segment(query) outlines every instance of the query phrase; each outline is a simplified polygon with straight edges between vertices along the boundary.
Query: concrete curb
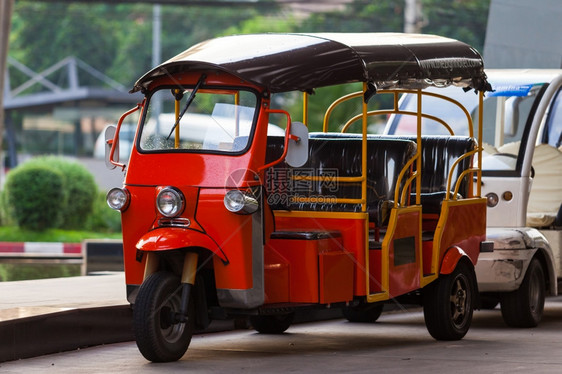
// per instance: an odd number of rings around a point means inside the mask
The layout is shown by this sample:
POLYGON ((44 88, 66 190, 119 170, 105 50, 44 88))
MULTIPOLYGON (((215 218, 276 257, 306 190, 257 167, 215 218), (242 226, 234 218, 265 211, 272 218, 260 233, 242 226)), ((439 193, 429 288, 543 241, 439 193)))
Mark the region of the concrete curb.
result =
POLYGON ((0 323, 0 362, 22 359, 97 345, 114 343, 134 340, 132 325, 132 308, 128 305, 119 306, 77 309, 67 311, 5 321, 0 323))

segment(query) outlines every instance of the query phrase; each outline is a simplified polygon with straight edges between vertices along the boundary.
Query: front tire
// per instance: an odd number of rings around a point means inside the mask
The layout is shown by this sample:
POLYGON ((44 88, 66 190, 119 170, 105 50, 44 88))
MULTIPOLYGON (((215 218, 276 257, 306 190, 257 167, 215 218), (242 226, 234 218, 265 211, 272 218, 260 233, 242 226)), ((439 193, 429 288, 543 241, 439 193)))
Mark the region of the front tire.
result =
POLYGON ((471 324, 474 306, 474 292, 475 276, 471 268, 462 260, 452 273, 447 275, 442 276, 424 289, 423 296, 423 307, 426 326, 431 336, 437 340, 442 340, 449 341, 462 339, 466 334, 471 324))
POLYGON ((133 325, 137 346, 144 357, 148 360, 154 362, 167 362, 179 360, 186 352, 194 332, 195 310, 192 296, 190 300, 188 310, 187 322, 176 322, 176 314, 180 311, 181 301, 181 291, 182 287, 179 278, 170 272, 158 272, 149 276, 140 287, 133 311, 133 325))
POLYGON ((501 294, 501 310, 504 321, 508 326, 515 327, 536 327, 542 318, 545 300, 545 284, 544 271, 541 264, 537 259, 533 259, 530 263, 522 283, 518 290, 501 294))

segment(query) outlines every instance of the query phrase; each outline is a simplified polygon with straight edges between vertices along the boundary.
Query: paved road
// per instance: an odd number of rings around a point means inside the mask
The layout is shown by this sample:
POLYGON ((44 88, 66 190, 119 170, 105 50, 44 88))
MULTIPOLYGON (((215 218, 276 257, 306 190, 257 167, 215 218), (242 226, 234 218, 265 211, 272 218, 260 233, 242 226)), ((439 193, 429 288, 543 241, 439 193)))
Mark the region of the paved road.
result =
POLYGON ((558 373, 562 371, 562 295, 548 300, 544 320, 537 329, 511 329, 503 324, 499 310, 476 312, 472 328, 463 340, 452 342, 437 342, 430 337, 425 328, 421 311, 384 313, 376 324, 352 324, 342 320, 335 320, 294 325, 285 334, 278 336, 267 336, 244 330, 199 335, 194 337, 187 354, 178 362, 162 364, 150 364, 139 353, 134 342, 108 345, 17 361, 0 363, 0 373, 132 373, 139 374, 157 371, 172 373, 196 372, 201 373, 286 373, 295 372, 318 373, 431 373, 558 373))

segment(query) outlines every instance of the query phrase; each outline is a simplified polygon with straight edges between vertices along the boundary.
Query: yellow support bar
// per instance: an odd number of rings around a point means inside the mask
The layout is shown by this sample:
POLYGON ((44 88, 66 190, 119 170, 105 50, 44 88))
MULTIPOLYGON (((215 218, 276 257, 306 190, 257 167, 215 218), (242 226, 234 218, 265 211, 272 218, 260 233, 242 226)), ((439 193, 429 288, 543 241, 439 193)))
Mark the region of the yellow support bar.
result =
MULTIPOLYGON (((372 116, 394 114, 399 114, 417 116, 417 113, 415 112, 400 110, 374 110, 368 112, 368 116, 372 116)), ((430 119, 439 123, 451 134, 449 135, 454 135, 454 132, 450 126, 443 120, 435 116, 423 113, 420 115, 424 118, 430 119)), ((348 128, 355 122, 361 118, 362 118, 362 113, 353 117, 344 124, 341 131, 343 133, 347 132, 348 128)))
POLYGON ((480 90, 479 95, 479 107, 478 112, 479 117, 478 130, 479 134, 478 139, 478 161, 477 184, 477 191, 476 195, 481 197, 481 187, 482 165, 482 154, 483 144, 482 146, 483 138, 483 102, 484 92, 480 90))
POLYGON ((235 114, 235 127, 234 136, 237 137, 240 135, 240 131, 239 126, 240 128, 239 119, 240 115, 239 114, 239 107, 240 97, 239 92, 237 92, 234 94, 235 114))
POLYGON ((365 199, 342 198, 332 197, 328 196, 322 197, 307 197, 303 196, 301 197, 298 196, 294 197, 290 197, 291 202, 304 203, 331 203, 354 204, 361 204, 365 203, 365 199))
POLYGON ((338 99, 331 104, 327 110, 324 117, 323 126, 323 132, 328 132, 328 123, 331 113, 335 107, 341 103, 359 96, 363 95, 363 92, 359 91, 358 92, 352 93, 344 96, 338 99))
MULTIPOLYGON (((367 135, 368 103, 363 100, 362 103, 362 112, 363 116, 362 123, 362 179, 362 201, 363 199, 362 208, 362 212, 366 212, 367 208, 366 200, 367 194, 367 135)), ((365 81, 363 84, 363 92, 367 91, 368 86, 365 81)))
POLYGON ((417 141, 416 139, 417 147, 417 158, 416 169, 419 175, 416 181, 416 205, 421 205, 421 179, 422 177, 421 172, 422 168, 421 159, 421 152, 422 146, 421 142, 422 112, 422 93, 421 88, 414 92, 417 94, 417 141))
MULTIPOLYGON (((447 177, 447 186, 445 200, 449 199, 449 194, 451 189, 452 179, 455 170, 460 162, 464 159, 473 155, 477 152, 477 150, 473 150, 464 154, 455 160, 452 165, 450 169, 449 174, 447 177)), ((462 180, 462 175, 466 175, 467 170, 461 174, 457 180, 455 186, 456 186, 455 190, 455 194, 458 190, 459 185, 460 187, 460 183, 462 180)))
MULTIPOLYGON (((174 108, 175 110, 175 124, 176 122, 175 131, 174 146, 177 150, 178 149, 180 145, 180 127, 178 122, 180 113, 180 100, 176 99, 174 108)), ((180 93, 180 89, 176 89, 174 93, 179 94, 180 93)))
POLYGON ((315 176, 299 175, 295 175, 291 177, 293 180, 316 181, 332 181, 332 180, 336 182, 361 182, 365 179, 361 176, 353 177, 345 177, 323 176, 315 176))
POLYGON ((292 218, 310 218, 314 219, 323 218, 351 219, 355 220, 360 219, 364 220, 368 223, 368 216, 366 213, 354 212, 337 212, 315 211, 296 211, 274 210, 273 213, 275 217, 292 218))
POLYGON ((308 94, 305 90, 303 93, 303 124, 308 127, 308 94))

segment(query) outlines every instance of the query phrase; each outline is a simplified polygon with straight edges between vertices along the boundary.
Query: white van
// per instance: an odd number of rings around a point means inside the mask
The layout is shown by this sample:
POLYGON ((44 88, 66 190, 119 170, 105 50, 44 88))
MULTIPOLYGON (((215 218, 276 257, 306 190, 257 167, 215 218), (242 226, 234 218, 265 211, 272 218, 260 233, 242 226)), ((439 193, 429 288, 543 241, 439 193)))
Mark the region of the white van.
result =
MULTIPOLYGON (((476 270, 479 290, 483 297, 483 306, 494 307, 500 300, 503 318, 508 325, 526 327, 537 326, 542 316, 545 294, 556 295, 558 279, 562 278, 561 248, 562 240, 562 69, 554 70, 532 69, 504 69, 485 71, 494 91, 486 94, 483 112, 484 125, 482 171, 482 195, 487 196, 487 238, 494 242, 494 252, 480 254, 476 270)), ((455 118, 462 118, 465 114, 452 104, 448 106, 431 97, 425 97, 421 104, 424 111, 445 120, 454 127, 455 118)), ((412 123, 411 117, 397 114, 390 117, 384 132, 395 135, 415 133, 416 123, 412 123)), ((451 96, 462 102, 477 124, 477 109, 478 99, 476 95, 464 95, 462 89, 450 86, 451 96)), ((422 123, 422 133, 430 135, 449 134, 448 130, 432 119, 426 117, 422 123)), ((401 110, 415 111, 418 107, 413 95, 407 94, 402 97, 399 105, 401 110)))

